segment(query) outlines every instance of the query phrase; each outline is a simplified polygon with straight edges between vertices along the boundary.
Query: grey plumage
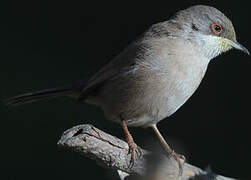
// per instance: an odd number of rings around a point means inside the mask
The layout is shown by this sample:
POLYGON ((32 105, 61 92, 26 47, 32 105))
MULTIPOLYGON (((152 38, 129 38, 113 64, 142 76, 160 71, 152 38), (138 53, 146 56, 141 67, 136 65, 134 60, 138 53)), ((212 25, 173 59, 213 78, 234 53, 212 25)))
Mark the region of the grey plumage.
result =
POLYGON ((210 24, 216 22, 222 23, 226 29, 221 36, 229 38, 234 41, 236 41, 234 29, 230 20, 219 11, 212 7, 204 6, 195 6, 179 12, 168 21, 158 23, 152 26, 137 40, 131 44, 120 54, 116 57, 91 79, 88 84, 83 90, 83 94, 87 101, 101 106, 108 118, 120 122, 121 118, 125 119, 128 125, 139 126, 150 126, 171 115, 192 95, 200 83, 204 75, 210 60, 229 48, 218 50, 220 48, 215 45, 216 50, 206 49, 209 42, 204 42, 199 36, 213 35, 210 28, 210 24), (97 92, 86 97, 85 91, 94 85, 106 81, 103 85, 99 87, 97 92))

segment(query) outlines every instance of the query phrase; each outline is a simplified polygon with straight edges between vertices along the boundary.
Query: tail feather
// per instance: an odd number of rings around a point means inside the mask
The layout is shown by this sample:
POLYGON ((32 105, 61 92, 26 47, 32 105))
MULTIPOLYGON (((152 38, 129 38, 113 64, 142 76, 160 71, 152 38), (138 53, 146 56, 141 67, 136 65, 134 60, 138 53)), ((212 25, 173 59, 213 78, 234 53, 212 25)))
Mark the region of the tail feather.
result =
POLYGON ((64 96, 71 95, 73 92, 72 88, 68 88, 70 87, 66 88, 55 88, 38 91, 37 92, 27 93, 16 96, 3 100, 3 101, 6 105, 10 105, 13 106, 18 105, 25 104, 33 102, 47 98, 51 98, 60 96, 64 96))
POLYGON ((72 97, 77 99, 80 93, 84 87, 85 87, 88 80, 89 79, 85 79, 83 80, 79 80, 74 82, 70 84, 68 84, 62 87, 56 88, 47 89, 29 93, 22 94, 17 96, 11 97, 7 99, 3 100, 3 103, 7 105, 13 106, 25 104, 37 101, 48 98, 52 98, 62 96, 67 96, 72 97))

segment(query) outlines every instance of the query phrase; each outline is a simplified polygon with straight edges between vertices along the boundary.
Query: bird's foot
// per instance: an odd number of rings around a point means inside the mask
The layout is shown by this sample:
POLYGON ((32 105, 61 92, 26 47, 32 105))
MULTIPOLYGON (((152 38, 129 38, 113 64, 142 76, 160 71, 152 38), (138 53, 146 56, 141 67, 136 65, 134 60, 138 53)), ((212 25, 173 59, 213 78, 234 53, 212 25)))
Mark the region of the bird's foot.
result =
POLYGON ((122 120, 122 125, 126 138, 128 145, 129 148, 128 153, 128 154, 132 155, 131 156, 130 162, 129 165, 130 170, 134 165, 136 159, 141 157, 142 155, 142 151, 140 147, 135 143, 131 134, 130 133, 124 120, 122 120))
POLYGON ((177 162, 179 167, 179 176, 181 176, 183 172, 183 166, 186 160, 185 156, 180 154, 178 154, 173 151, 169 154, 169 157, 173 157, 177 162))
POLYGON ((128 143, 129 148, 128 153, 129 155, 130 153, 131 157, 129 167, 130 168, 132 168, 134 165, 136 159, 141 157, 142 155, 142 151, 140 147, 133 141, 131 142, 130 140, 128 143))

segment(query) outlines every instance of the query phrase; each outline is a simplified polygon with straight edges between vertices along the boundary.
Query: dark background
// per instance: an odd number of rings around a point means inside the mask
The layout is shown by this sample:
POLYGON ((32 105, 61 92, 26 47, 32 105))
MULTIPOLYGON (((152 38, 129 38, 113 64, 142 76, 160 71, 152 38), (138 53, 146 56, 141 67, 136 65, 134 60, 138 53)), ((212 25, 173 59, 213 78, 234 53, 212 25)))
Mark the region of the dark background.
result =
MULTIPOLYGON (((204 4, 211 5, 221 10, 233 21, 238 40, 245 46, 251 50, 250 27, 251 12, 249 4, 239 1, 221 1, 217 2, 209 1, 166 1, 145 1, 139 2, 119 1, 113 2, 109 1, 84 1, 76 3, 71 1, 65 2, 37 1, 33 2, 21 1, 9 1, 2 5, 0 26, 1 64, 0 78, 1 82, 0 95, 4 98, 26 92, 63 85, 72 81, 91 76, 132 41, 152 24, 166 19, 178 10, 197 4, 204 4)), ((188 162, 205 169, 209 164, 215 172, 223 175, 245 179, 250 179, 251 148, 250 143, 250 112, 251 88, 250 84, 251 68, 250 57, 234 50, 214 59, 210 64, 206 76, 197 91, 186 104, 167 120, 159 123, 159 128, 168 141, 177 151, 186 155, 188 162)), ((103 130, 119 137, 123 138, 121 127, 104 119, 102 111, 96 107, 85 104, 76 104, 73 100, 65 98, 49 100, 17 107, 6 107, 0 104, 1 134, 1 179, 43 179, 88 179, 85 177, 112 179, 110 172, 98 166, 92 161, 77 154, 59 149, 56 144, 64 130, 83 123, 90 123, 103 130)), ((139 145, 144 148, 154 150, 161 148, 151 129, 131 128, 131 131, 139 145)))

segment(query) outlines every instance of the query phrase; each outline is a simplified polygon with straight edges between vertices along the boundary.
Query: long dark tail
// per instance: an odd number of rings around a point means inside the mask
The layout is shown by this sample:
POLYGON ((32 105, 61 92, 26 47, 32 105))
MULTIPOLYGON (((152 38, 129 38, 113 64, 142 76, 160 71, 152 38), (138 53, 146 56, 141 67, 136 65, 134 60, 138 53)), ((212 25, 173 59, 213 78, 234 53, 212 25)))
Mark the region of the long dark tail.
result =
POLYGON ((12 106, 20 105, 29 103, 41 100, 48 98, 52 98, 62 96, 70 96, 72 97, 77 96, 78 92, 82 89, 81 88, 85 86, 85 82, 87 81, 78 81, 74 83, 70 85, 69 85, 59 88, 55 88, 47 89, 39 91, 28 93, 22 94, 17 96, 11 97, 7 99, 3 100, 4 104, 12 106))

